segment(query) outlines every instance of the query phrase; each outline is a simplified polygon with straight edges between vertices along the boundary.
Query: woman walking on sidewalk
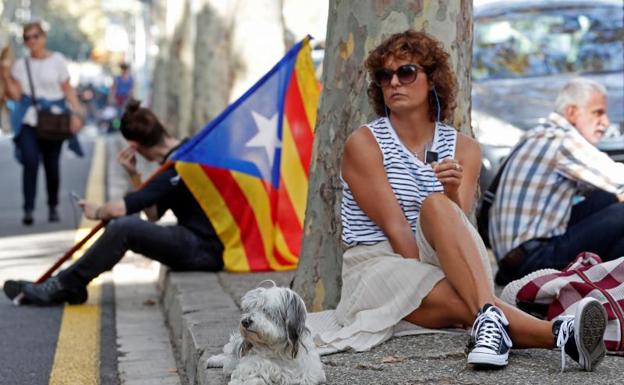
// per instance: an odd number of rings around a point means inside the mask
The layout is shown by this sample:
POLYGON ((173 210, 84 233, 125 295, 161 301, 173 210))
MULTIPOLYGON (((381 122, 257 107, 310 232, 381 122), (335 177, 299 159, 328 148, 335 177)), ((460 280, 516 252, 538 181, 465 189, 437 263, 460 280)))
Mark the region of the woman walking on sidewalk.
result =
MULTIPOLYGON (((30 53, 27 57, 19 60, 11 66, 10 62, 2 62, 2 78, 6 86, 6 91, 9 97, 18 102, 12 118, 16 156, 23 167, 22 186, 24 200, 22 221, 24 225, 32 225, 34 221, 33 213, 37 188, 37 177, 40 159, 43 161, 46 177, 49 213, 48 218, 51 223, 59 221, 57 208, 60 177, 59 163, 63 140, 58 140, 38 137, 37 131, 38 119, 37 109, 49 110, 52 114, 60 114, 68 110, 67 101, 71 110, 70 131, 77 134, 83 123, 84 112, 69 81, 69 72, 63 55, 46 49, 46 34, 40 22, 30 22, 23 27, 23 39, 30 53), (35 108, 35 99, 39 107, 35 108), (35 89, 34 99, 32 93, 35 89)), ((69 147, 81 156, 82 151, 74 137, 69 147)))
POLYGON ((367 350, 391 337, 394 326, 403 319, 425 328, 472 327, 473 348, 468 356, 469 364, 505 367, 512 344, 522 348, 554 348, 558 346, 587 370, 592 370, 605 355, 603 336, 606 325, 606 314, 600 303, 592 299, 581 300, 575 315, 550 322, 539 320, 504 303, 494 295, 492 274, 486 250, 477 232, 466 216, 473 206, 481 162, 479 143, 444 122, 450 120, 455 105, 456 79, 441 43, 424 33, 409 30, 391 36, 370 53, 365 64, 371 79, 368 90, 369 99, 379 118, 356 130, 346 141, 341 171, 343 183, 342 220, 344 242, 348 247, 343 258, 343 283, 341 300, 335 311, 336 320, 341 326, 339 330, 325 331, 315 330, 318 344, 339 349, 367 350))

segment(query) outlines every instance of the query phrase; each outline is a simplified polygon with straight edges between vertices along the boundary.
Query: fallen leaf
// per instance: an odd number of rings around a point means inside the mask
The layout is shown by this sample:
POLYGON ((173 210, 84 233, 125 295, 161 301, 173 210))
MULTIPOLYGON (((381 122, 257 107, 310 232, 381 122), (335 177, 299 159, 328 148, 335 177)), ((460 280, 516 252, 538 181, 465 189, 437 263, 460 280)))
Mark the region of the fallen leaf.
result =
POLYGON ((381 362, 384 363, 399 363, 405 361, 405 358, 403 357, 391 356, 386 356, 388 357, 384 357, 381 362))

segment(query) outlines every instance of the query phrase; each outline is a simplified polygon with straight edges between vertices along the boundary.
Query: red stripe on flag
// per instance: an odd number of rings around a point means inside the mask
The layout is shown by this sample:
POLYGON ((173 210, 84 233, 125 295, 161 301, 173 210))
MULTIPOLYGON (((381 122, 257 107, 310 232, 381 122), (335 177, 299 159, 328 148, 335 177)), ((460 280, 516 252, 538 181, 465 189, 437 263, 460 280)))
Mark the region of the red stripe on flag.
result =
POLYGON ((276 247, 274 247, 273 252, 276 259, 284 262, 280 262, 281 265, 287 267, 296 267, 297 265, 298 264, 285 259, 285 258, 279 251, 276 247))
POLYGON ((309 170, 309 166, 312 154, 313 133, 310 123, 307 118, 295 72, 293 72, 285 98, 285 116, 288 121, 293 138, 298 150, 299 156, 307 177, 309 170))
POLYGON ((231 214, 238 225, 241 237, 241 242, 244 247, 248 262, 251 271, 262 271, 271 270, 266 257, 262 237, 258 227, 258 223, 251 208, 249 206, 245 196, 240 188, 228 170, 215 168, 206 166, 201 166, 206 174, 212 181, 226 203, 231 214))
POLYGON ((280 180, 280 187, 278 191, 279 200, 279 204, 277 216, 277 222, 284 236, 286 243, 294 256, 299 256, 301 245, 301 240, 303 233, 302 224, 298 221, 296 213, 285 188, 284 180, 280 180))

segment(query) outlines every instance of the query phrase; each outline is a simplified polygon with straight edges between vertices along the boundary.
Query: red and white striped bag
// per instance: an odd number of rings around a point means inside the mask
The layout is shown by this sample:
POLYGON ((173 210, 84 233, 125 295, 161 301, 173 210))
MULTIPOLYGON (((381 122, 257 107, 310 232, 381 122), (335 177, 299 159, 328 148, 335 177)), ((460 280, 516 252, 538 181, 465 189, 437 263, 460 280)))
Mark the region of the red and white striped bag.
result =
POLYGON ((608 314, 608 321, 605 333, 605 344, 608 351, 613 354, 624 355, 624 257, 603 263, 599 255, 587 252, 578 255, 574 261, 562 271, 551 269, 539 270, 509 284, 504 288, 501 297, 504 301, 543 319, 551 320, 562 314, 574 314, 576 305, 583 297, 593 297, 600 301, 608 314))

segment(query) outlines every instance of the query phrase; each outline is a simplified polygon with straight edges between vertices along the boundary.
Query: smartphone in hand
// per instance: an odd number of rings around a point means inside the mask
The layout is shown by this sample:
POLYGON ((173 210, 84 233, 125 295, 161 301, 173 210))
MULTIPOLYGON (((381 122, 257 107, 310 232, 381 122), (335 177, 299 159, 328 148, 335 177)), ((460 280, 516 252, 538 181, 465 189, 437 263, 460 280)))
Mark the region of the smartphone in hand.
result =
POLYGON ((430 164, 438 161, 438 154, 436 151, 432 151, 428 150, 425 153, 425 162, 426 164, 430 164))
POLYGON ((78 195, 78 194, 73 191, 71 191, 70 194, 72 198, 75 202, 77 204, 82 200, 84 199, 78 195))

